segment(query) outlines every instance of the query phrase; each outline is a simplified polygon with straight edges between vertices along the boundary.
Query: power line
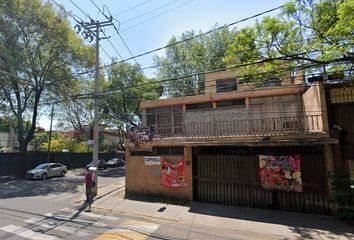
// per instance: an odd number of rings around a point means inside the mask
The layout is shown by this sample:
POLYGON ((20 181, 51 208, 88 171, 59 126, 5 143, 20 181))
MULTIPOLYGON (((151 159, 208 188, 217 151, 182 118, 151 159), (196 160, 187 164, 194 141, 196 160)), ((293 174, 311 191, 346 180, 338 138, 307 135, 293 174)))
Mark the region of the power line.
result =
MULTIPOLYGON (((128 86, 123 89, 141 87, 147 86, 149 85, 162 83, 166 82, 175 81, 201 75, 206 75, 204 74, 210 73, 233 69, 251 65, 260 64, 260 63, 269 62, 272 60, 279 60, 282 58, 278 58, 274 59, 268 59, 255 62, 251 62, 243 64, 233 66, 229 67, 210 70, 182 76, 173 78, 165 79, 163 79, 156 81, 146 83, 133 86, 128 86)), ((98 94, 101 95, 105 94, 103 95, 109 94, 122 89, 109 89, 111 90, 102 91, 98 94)), ((310 64, 306 66, 299 66, 298 68, 322 66, 322 64, 310 64)), ((75 99, 80 99, 81 97, 86 98, 88 97, 86 96, 92 96, 91 92, 90 94, 81 94, 75 99)), ((261 73, 249 75, 246 77, 254 76, 258 76, 268 74, 270 73, 268 72, 264 73, 261 73)), ((286 69, 290 70, 295 69, 292 67, 286 69)), ((314 74, 309 74, 310 77, 314 74)), ((242 78, 242 76, 235 76, 238 77, 242 78)), ((72 99, 67 99, 64 101, 70 100, 72 99)), ((276 72, 278 71, 274 71, 272 72, 276 72)))
MULTIPOLYGON (((218 31, 225 28, 248 20, 252 18, 257 17, 275 10, 282 8, 284 5, 279 6, 279 7, 271 9, 268 10, 254 15, 228 24, 215 29, 210 30, 206 32, 193 36, 189 38, 178 41, 150 51, 136 55, 126 59, 124 59, 120 61, 114 62, 111 64, 105 65, 100 67, 100 69, 103 68, 109 67, 126 61, 134 59, 134 58, 143 56, 163 49, 178 44, 185 42, 204 35, 209 34, 213 32, 218 31)), ((90 70, 83 72, 79 73, 75 73, 70 77, 74 77, 90 73, 95 70, 90 70)), ((325 64, 325 62, 322 63, 325 64)))
MULTIPOLYGON (((114 24, 113 25, 113 26, 118 35, 126 48, 132 57, 134 56, 127 44, 124 40, 123 38, 114 24)), ((109 18, 102 10, 101 12, 100 8, 92 1, 94 0, 90 0, 101 13, 108 19, 113 19, 113 15, 112 17, 111 13, 109 18)), ((113 48, 120 57, 122 59, 123 59, 116 48, 108 38, 108 40, 109 42, 113 48)), ((137 64, 145 77, 146 79, 147 77, 144 72, 141 68, 139 63, 137 61, 135 57, 134 60, 136 64, 137 64)), ((107 10, 110 14, 110 12, 108 8, 107 9, 107 10)), ((120 22, 116 20, 119 24, 120 24, 120 22)))
POLYGON ((144 5, 147 4, 147 3, 152 1, 153 0, 149 0, 145 1, 132 7, 117 13, 117 14, 113 16, 116 17, 117 17, 122 14, 132 10, 139 7, 144 5))
POLYGON ((92 19, 89 15, 82 10, 76 3, 71 0, 69 0, 75 7, 76 5, 76 8, 80 10, 87 18, 92 19))
POLYGON ((111 46, 115 51, 120 58, 123 59, 123 58, 120 53, 119 53, 117 49, 110 40, 111 39, 107 39, 111 46))
MULTIPOLYGON (((178 41, 171 43, 161 47, 156 48, 152 50, 142 53, 136 55, 125 59, 101 66, 99 69, 101 69, 125 62, 131 60, 135 59, 133 58, 138 58, 155 52, 160 51, 166 48, 174 46, 193 39, 198 38, 202 36, 216 32, 229 27, 260 16, 274 11, 280 9, 284 7, 284 5, 281 5, 281 6, 270 9, 256 14, 249 17, 238 20, 217 28, 212 29, 203 33, 198 34, 194 36, 178 41)), ((81 75, 90 73, 96 70, 93 70, 95 69, 91 70, 88 70, 83 72, 75 73, 70 77, 73 77, 79 76, 81 75)))
MULTIPOLYGON (((218 31, 243 22, 251 19, 282 8, 285 5, 281 5, 281 6, 267 10, 257 14, 251 16, 225 25, 208 31, 182 40, 171 43, 161 47, 159 47, 149 51, 135 55, 135 56, 124 59, 120 61, 112 62, 114 63, 104 65, 99 68, 104 68, 112 66, 116 64, 120 64, 120 63, 124 62, 147 55, 148 55, 155 52, 160 51, 166 48, 171 47, 184 42, 189 41, 196 38, 218 31)), ((74 76, 75 76, 88 73, 93 71, 95 70, 91 70, 84 72, 75 74, 74 76)))
POLYGON ((50 0, 53 2, 61 9, 65 12, 77 22, 80 22, 75 18, 77 18, 82 21, 83 21, 81 18, 71 12, 66 10, 62 5, 58 4, 55 0, 50 0))
POLYGON ((121 31, 122 33, 127 31, 140 25, 144 23, 154 19, 160 16, 170 12, 178 8, 190 3, 194 1, 195 0, 190 0, 186 2, 185 2, 174 7, 158 14, 146 19, 131 26, 126 28, 121 31))
POLYGON ((142 17, 158 10, 174 3, 180 0, 173 0, 159 7, 155 8, 140 15, 138 15, 123 21, 121 21, 121 24, 123 24, 134 20, 138 18, 142 17))
POLYGON ((99 46, 101 50, 105 53, 107 57, 111 59, 112 62, 113 60, 113 59, 102 46, 101 44, 100 46, 99 46))
POLYGON ((97 5, 93 0, 90 0, 92 4, 93 2, 94 5, 99 11, 100 12, 108 19, 108 17, 97 5))

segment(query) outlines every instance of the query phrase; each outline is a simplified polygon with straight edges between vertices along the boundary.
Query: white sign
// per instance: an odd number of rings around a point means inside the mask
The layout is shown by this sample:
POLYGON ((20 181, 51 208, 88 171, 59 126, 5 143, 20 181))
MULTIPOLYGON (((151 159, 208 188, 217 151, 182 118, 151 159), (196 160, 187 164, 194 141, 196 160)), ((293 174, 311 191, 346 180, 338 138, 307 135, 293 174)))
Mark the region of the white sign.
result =
POLYGON ((160 156, 145 156, 144 161, 145 161, 145 165, 159 165, 161 164, 160 160, 160 156))

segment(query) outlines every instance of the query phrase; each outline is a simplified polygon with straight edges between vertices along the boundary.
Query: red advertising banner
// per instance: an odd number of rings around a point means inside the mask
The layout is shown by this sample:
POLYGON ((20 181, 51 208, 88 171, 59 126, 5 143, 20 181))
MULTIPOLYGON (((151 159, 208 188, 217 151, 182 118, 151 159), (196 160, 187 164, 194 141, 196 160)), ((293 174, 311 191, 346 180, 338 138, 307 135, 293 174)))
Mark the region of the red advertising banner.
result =
POLYGON ((184 160, 180 160, 179 162, 175 163, 168 163, 165 159, 161 159, 162 170, 161 173, 161 185, 166 187, 175 188, 182 187, 186 187, 187 185, 184 174, 185 174, 185 169, 184 160))
POLYGON ((281 156, 263 155, 259 155, 260 177, 261 185, 266 189, 270 190, 274 189, 278 189, 288 191, 302 192, 302 184, 300 166, 300 156, 281 156))

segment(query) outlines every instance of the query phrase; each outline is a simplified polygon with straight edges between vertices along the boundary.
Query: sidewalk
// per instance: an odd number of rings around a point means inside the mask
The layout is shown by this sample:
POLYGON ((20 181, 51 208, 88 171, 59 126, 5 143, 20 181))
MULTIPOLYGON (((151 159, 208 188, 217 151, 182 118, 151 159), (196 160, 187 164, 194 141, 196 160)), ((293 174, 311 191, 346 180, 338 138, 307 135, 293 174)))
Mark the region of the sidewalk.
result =
POLYGON ((124 193, 125 189, 122 187, 118 188, 116 184, 110 187, 106 186, 95 200, 92 209, 98 212, 104 212, 113 214, 127 214, 155 218, 177 222, 192 223, 196 223, 214 227, 264 234, 274 234, 282 236, 286 239, 354 239, 354 228, 339 221, 333 217, 328 216, 286 212, 279 211, 258 209, 235 207, 204 203, 192 202, 186 206, 182 206, 160 203, 140 201, 124 199, 124 193))

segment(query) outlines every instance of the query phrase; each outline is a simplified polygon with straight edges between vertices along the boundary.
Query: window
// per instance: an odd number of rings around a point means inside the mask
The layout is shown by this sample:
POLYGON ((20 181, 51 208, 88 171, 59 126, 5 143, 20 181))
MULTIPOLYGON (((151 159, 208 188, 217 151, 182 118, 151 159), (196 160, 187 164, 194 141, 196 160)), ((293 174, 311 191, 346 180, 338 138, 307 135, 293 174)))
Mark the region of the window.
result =
POLYGON ((213 108, 212 102, 208 102, 206 103, 191 104, 187 104, 186 106, 186 110, 193 110, 208 109, 213 108))
POLYGON ((245 99, 233 99, 235 100, 221 101, 216 103, 216 107, 219 108, 228 107, 232 107, 239 106, 244 107, 245 105, 245 99))
POLYGON ((236 78, 228 78, 226 79, 216 80, 216 92, 222 92, 233 91, 237 90, 237 85, 236 78))
POLYGON ((153 115, 147 114, 147 126, 154 126, 156 123, 156 116, 154 113, 153 115))
POLYGON ((157 134, 166 134, 177 133, 181 132, 182 118, 182 106, 174 106, 170 107, 163 107, 151 109, 147 109, 146 112, 146 120, 147 126, 154 126, 157 134))

